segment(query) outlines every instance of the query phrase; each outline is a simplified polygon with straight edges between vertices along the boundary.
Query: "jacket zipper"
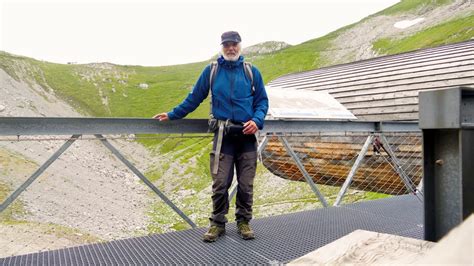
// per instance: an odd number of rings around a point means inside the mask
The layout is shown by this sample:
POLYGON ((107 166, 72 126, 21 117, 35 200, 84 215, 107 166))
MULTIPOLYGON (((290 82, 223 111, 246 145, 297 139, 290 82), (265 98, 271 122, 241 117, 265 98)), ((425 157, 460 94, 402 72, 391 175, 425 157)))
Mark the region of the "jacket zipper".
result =
POLYGON ((230 97, 231 109, 232 121, 235 121, 234 114, 234 108, 232 99, 234 90, 235 74, 235 69, 237 68, 232 68, 231 71, 231 80, 230 78, 231 84, 231 90, 230 97))

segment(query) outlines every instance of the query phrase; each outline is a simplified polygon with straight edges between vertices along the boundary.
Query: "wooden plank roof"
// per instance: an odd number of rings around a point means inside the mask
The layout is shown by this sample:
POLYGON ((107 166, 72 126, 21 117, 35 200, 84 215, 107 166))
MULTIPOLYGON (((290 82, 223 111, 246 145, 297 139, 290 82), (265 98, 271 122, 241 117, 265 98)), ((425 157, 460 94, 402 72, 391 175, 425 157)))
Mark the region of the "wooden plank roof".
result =
POLYGON ((393 55, 385 56, 298 73, 286 75, 273 80, 267 85, 285 88, 325 91, 329 93, 355 115, 359 120, 380 121, 385 121, 389 120, 402 121, 418 120, 418 91, 462 86, 469 87, 474 87, 474 40, 468 41, 393 55))

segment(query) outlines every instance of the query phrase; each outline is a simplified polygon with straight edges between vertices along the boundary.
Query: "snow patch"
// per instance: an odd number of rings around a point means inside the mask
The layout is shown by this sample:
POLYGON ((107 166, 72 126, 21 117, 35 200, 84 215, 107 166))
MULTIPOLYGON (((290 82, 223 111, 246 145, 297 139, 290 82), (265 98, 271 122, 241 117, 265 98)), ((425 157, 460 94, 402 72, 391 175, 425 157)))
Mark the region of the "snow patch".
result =
POLYGON ((395 23, 394 26, 395 27, 399 29, 404 29, 412 26, 426 19, 424 18, 418 18, 416 19, 410 20, 406 20, 400 21, 395 23))

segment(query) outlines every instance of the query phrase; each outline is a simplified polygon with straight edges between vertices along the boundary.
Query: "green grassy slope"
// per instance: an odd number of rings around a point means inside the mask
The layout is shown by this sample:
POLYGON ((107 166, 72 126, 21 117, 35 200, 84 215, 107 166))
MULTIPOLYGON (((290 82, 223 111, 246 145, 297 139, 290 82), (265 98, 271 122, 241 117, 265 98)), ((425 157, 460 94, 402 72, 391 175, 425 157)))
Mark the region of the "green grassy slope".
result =
POLYGON ((381 54, 395 54, 423 48, 434 47, 441 45, 469 40, 474 36, 474 12, 468 16, 455 19, 421 31, 411 36, 401 39, 392 39, 386 38, 380 39, 373 43, 373 46, 376 51, 381 54))
POLYGON ((425 7, 428 8, 435 8, 435 7, 452 3, 455 0, 401 0, 400 2, 388 8, 376 13, 370 16, 387 15, 393 15, 407 13, 411 12, 417 9, 425 7))
MULTIPOLYGON (((158 111, 167 111, 179 102, 191 89, 194 82, 198 76, 205 63, 196 63, 184 65, 160 67, 123 66, 110 64, 90 65, 68 65, 43 62, 28 58, 12 56, 6 53, 0 53, 0 66, 13 77, 19 80, 19 71, 25 80, 23 69, 40 69, 41 75, 34 73, 25 73, 28 77, 34 79, 40 84, 51 87, 57 95, 83 113, 91 116, 102 117, 150 117, 158 111), (140 88, 139 84, 147 84, 148 88, 144 89, 140 88)), ((207 112, 206 103, 192 116, 204 117, 207 112)))
MULTIPOLYGON (((158 111, 167 111, 181 101, 190 90, 205 64, 205 62, 174 66, 158 67, 126 66, 107 64, 67 65, 46 62, 0 52, 0 67, 17 80, 32 80, 46 88, 51 87, 58 96, 75 107, 79 111, 90 116, 103 117, 150 117, 158 111), (148 85, 148 89, 143 89, 138 86, 142 83, 148 85), (104 104, 103 99, 107 99, 107 105, 104 104)), ((209 111, 207 102, 190 117, 205 117, 209 111)))
POLYGON ((262 73, 262 74, 266 83, 282 75, 295 72, 300 72, 318 68, 329 64, 323 60, 321 56, 321 53, 331 48, 331 41, 337 37, 339 33, 350 28, 352 26, 347 26, 347 27, 331 33, 323 37, 312 40, 263 56, 258 57, 252 60, 253 64, 257 66, 262 73))

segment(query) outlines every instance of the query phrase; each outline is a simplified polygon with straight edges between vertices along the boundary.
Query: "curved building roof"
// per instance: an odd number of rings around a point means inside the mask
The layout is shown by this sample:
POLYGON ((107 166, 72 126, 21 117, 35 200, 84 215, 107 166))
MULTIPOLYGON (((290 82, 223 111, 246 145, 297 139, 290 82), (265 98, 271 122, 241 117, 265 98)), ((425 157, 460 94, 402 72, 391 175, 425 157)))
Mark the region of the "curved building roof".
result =
POLYGON ((327 92, 354 114, 359 120, 380 121, 394 120, 403 121, 418 120, 418 92, 422 90, 428 90, 462 86, 467 87, 474 87, 474 40, 413 51, 395 55, 384 56, 356 62, 317 69, 310 71, 286 75, 272 81, 267 85, 276 87, 320 91, 327 92))

